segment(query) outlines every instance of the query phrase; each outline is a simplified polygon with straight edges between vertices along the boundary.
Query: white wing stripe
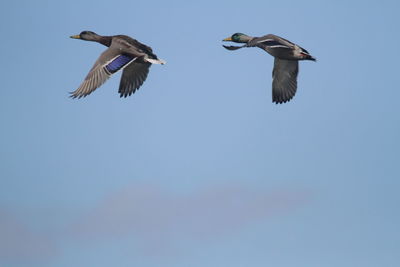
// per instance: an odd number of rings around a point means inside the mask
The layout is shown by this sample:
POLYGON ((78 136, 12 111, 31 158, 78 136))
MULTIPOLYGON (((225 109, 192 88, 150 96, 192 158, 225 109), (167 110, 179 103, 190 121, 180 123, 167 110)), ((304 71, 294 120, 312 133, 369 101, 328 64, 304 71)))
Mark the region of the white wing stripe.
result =
POLYGON ((283 45, 274 45, 272 46, 267 46, 270 48, 285 48, 290 49, 290 47, 283 45))
POLYGON ((269 41, 276 41, 272 39, 263 39, 265 40, 260 40, 255 43, 261 43, 269 41))

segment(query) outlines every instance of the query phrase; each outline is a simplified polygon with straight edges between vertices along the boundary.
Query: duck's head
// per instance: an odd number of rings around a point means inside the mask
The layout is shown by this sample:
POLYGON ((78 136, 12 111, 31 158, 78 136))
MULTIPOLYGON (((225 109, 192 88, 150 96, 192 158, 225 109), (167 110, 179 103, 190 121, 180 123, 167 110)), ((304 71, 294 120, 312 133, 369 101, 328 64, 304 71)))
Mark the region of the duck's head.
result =
POLYGON ((96 41, 98 40, 100 36, 95 33, 91 31, 83 31, 78 35, 74 35, 69 37, 75 39, 79 39, 89 41, 96 41))
POLYGON ((236 33, 231 36, 226 38, 222 40, 225 41, 231 41, 237 43, 247 43, 251 38, 251 37, 245 34, 241 33, 236 33))

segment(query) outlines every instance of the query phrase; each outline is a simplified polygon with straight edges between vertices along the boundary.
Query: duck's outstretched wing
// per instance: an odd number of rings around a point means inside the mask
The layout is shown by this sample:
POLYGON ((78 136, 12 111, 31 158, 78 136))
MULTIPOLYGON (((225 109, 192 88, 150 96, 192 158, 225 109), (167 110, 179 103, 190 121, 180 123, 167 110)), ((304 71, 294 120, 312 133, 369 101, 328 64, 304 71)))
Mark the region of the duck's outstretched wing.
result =
POLYGON ((236 50, 247 46, 248 45, 238 46, 228 46, 224 45, 222 46, 228 50, 236 50))
POLYGON ((136 61, 138 62, 133 62, 126 67, 123 71, 121 78, 119 89, 120 97, 126 97, 132 95, 135 91, 139 89, 146 79, 148 74, 151 63, 147 62, 140 62, 136 61))
POLYGON ((99 87, 113 74, 127 66, 131 63, 136 59, 134 56, 125 54, 120 54, 119 50, 112 47, 110 47, 102 53, 78 89, 71 93, 70 97, 75 98, 79 98, 87 96, 99 87))
POLYGON ((272 94, 273 102, 277 103, 284 103, 289 101, 293 98, 296 93, 297 87, 298 63, 298 61, 289 60, 285 60, 277 58, 275 58, 274 65, 273 73, 272 94))
POLYGON ((271 47, 291 48, 293 48, 295 44, 281 37, 277 36, 273 34, 269 34, 261 37, 255 37, 250 40, 247 45, 250 47, 258 46, 261 45, 265 45, 271 47))

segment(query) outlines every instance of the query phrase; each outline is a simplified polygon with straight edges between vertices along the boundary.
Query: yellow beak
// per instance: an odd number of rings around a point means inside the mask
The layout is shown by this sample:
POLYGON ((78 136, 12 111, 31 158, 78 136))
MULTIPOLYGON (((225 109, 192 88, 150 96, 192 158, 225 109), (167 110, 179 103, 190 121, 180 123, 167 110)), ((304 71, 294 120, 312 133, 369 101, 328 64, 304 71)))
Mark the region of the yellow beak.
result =
POLYGON ((231 37, 226 37, 228 38, 223 39, 223 41, 232 41, 231 37))
POLYGON ((72 35, 74 36, 70 36, 70 38, 77 39, 81 39, 80 36, 81 35, 72 35))

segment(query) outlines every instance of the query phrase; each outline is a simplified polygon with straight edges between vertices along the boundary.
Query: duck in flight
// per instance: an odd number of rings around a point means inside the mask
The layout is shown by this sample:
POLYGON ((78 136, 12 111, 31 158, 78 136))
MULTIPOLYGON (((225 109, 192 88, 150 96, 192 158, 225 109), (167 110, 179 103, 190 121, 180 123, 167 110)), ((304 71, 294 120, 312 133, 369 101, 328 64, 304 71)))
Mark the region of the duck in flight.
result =
POLYGON ((166 62, 160 59, 153 53, 151 48, 128 36, 124 35, 102 36, 90 31, 84 31, 79 34, 71 36, 71 38, 97 42, 108 47, 100 56, 95 63, 78 89, 71 93, 71 98, 78 98, 85 97, 90 94, 102 85, 109 78, 115 73, 122 70, 122 74, 119 89, 120 97, 126 97, 131 95, 136 92, 147 78, 151 64, 165 64, 166 62))
POLYGON ((316 59, 310 55, 308 51, 298 45, 276 35, 270 34, 260 37, 252 37, 242 33, 236 33, 229 37, 222 40, 225 41, 229 41, 237 43, 245 43, 241 46, 229 46, 223 45, 223 47, 229 50, 236 50, 245 47, 258 47, 264 50, 274 57, 274 61, 272 89, 272 100, 277 104, 285 103, 291 100, 294 96, 297 89, 298 61, 303 60, 307 60, 316 61, 316 59))

